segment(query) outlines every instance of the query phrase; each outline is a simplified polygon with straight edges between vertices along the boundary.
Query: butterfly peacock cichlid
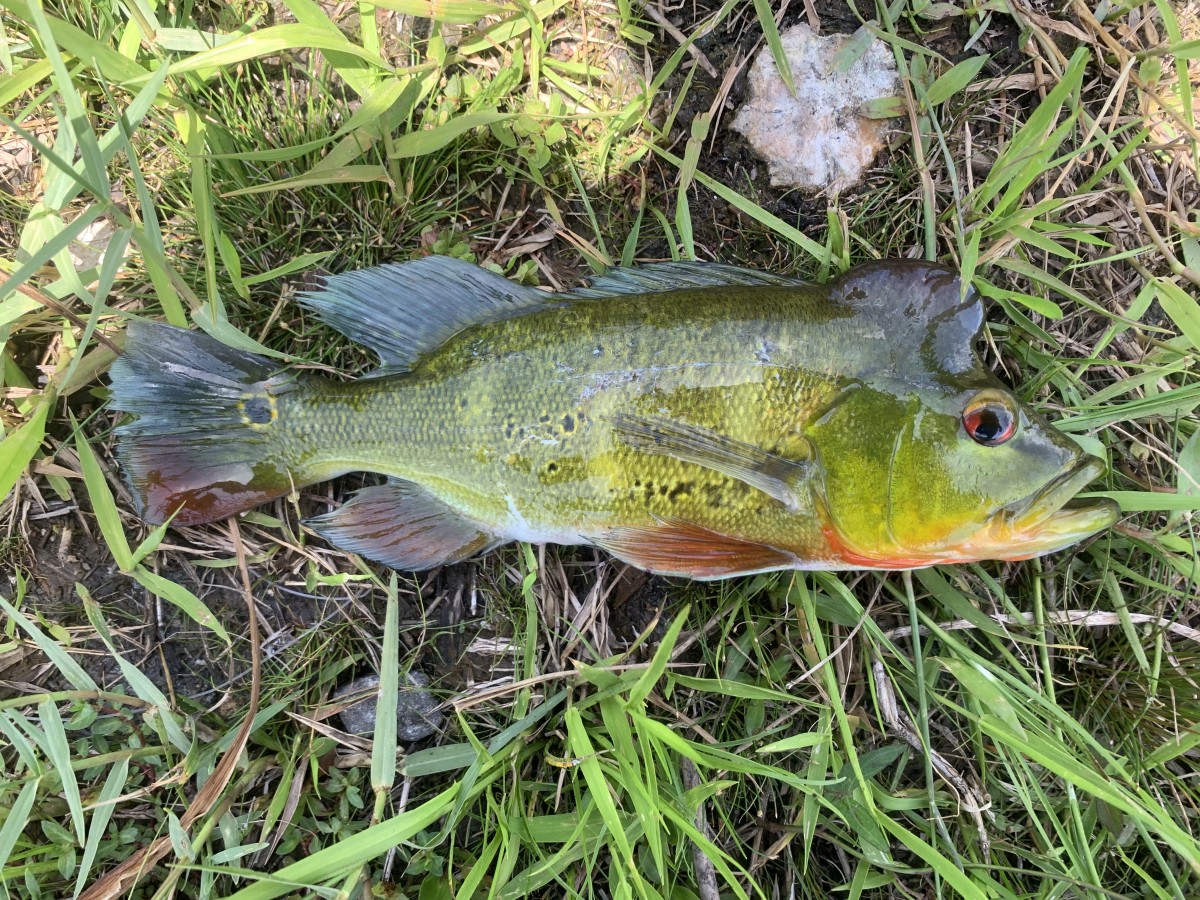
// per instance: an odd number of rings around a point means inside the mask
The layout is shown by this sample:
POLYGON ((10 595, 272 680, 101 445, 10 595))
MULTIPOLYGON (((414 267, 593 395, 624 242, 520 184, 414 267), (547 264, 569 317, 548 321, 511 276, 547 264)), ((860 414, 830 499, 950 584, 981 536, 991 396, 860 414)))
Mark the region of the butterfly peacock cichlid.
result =
POLYGON ((388 479, 307 523, 328 542, 399 569, 419 570, 467 558, 512 540, 595 545, 632 564, 655 572, 707 579, 778 569, 908 568, 985 559, 1024 559, 1068 546, 1116 521, 1112 501, 1073 499, 1104 467, 1028 409, 984 365, 973 347, 984 322, 981 300, 946 269, 917 261, 864 264, 824 286, 717 264, 671 263, 614 271, 571 293, 544 293, 455 259, 433 257, 329 277, 322 288, 300 298, 320 319, 379 354, 382 367, 355 381, 336 380, 226 346, 204 334, 142 321, 130 322, 125 353, 112 368, 112 406, 137 416, 119 428, 121 460, 147 523, 213 521, 351 471, 377 472, 388 479))

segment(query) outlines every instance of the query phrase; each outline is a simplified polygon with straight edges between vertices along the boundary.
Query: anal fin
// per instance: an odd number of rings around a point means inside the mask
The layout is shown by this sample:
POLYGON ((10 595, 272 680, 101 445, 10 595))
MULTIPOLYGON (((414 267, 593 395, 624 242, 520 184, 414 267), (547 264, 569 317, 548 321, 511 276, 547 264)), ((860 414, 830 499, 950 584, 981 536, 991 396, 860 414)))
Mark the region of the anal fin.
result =
POLYGON ((701 580, 717 579, 737 575, 795 567, 796 560, 793 555, 777 548, 735 538, 683 520, 667 519, 652 525, 618 527, 591 541, 624 561, 657 574, 683 576, 701 580))
POLYGON ((499 541, 479 525, 452 509, 421 486, 407 481, 394 480, 359 491, 349 502, 327 514, 309 520, 305 523, 331 544, 399 570, 419 571, 463 560, 497 545, 499 541))

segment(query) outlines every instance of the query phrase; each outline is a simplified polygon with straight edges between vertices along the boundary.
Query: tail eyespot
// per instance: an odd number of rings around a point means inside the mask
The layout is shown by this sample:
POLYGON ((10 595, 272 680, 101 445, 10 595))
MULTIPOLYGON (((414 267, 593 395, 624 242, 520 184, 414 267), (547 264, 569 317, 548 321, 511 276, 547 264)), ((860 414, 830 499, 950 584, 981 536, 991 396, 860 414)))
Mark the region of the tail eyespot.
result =
POLYGON ((257 394, 244 397, 238 402, 238 409, 244 424, 253 428, 261 428, 274 422, 279 417, 275 397, 269 395, 257 394))

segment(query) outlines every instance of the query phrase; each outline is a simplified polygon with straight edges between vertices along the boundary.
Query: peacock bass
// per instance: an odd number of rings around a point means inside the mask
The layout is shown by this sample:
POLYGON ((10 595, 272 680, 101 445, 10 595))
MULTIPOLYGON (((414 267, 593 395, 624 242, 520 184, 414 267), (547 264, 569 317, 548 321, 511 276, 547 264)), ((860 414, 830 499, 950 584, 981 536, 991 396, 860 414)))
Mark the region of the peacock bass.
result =
POLYGON ((1105 468, 1027 408, 983 364, 973 347, 983 325, 982 301, 944 267, 894 260, 860 266, 824 286, 725 265, 678 262, 614 271, 571 293, 545 293, 457 259, 432 257, 332 276, 300 301, 320 319, 378 354, 382 366, 356 381, 336 380, 229 347, 203 334, 139 320, 130 323, 125 353, 112 367, 112 406, 137 416, 119 428, 121 460, 147 523, 193 524, 217 520, 351 471, 375 472, 388 479, 306 524, 332 544, 401 570, 419 570, 458 561, 513 540, 594 545, 633 565, 658 573, 709 579, 779 569, 898 569, 986 559, 1023 559, 1063 548, 1114 523, 1118 511, 1111 501, 1073 498, 1105 468))

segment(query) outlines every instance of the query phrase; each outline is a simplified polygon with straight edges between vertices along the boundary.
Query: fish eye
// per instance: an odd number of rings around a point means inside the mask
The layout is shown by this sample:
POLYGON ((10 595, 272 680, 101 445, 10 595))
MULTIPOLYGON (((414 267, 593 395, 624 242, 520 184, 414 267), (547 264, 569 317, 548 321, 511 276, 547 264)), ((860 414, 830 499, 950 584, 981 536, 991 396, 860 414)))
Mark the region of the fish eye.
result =
POLYGON ((1011 401, 998 391, 988 390, 977 393, 968 403, 962 414, 963 426, 967 433, 975 442, 985 446, 998 446, 1010 440, 1016 432, 1017 417, 1011 401))

